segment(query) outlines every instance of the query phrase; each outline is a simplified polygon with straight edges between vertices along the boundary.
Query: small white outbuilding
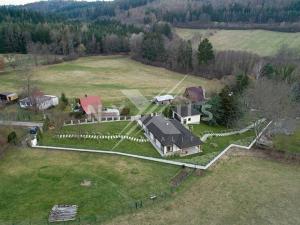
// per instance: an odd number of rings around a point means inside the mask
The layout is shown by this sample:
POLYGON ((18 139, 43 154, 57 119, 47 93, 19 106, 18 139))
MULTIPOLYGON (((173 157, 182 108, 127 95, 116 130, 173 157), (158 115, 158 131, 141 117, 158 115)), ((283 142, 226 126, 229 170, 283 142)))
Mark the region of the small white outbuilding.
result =
POLYGON ((164 95, 162 96, 158 96, 154 97, 153 102, 157 104, 163 105, 166 104, 170 104, 174 99, 175 98, 171 95, 164 95))

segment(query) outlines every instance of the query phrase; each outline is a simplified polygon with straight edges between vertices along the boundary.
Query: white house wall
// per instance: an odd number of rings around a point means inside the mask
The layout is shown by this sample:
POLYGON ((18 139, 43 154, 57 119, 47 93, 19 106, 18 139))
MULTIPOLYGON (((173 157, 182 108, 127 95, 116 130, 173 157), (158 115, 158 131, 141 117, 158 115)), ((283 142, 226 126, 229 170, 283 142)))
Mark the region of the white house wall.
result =
POLYGON ((181 123, 182 122, 183 124, 184 120, 185 118, 187 122, 185 123, 187 124, 199 124, 201 119, 201 116, 199 115, 194 115, 196 116, 191 116, 183 118, 182 119, 181 123))

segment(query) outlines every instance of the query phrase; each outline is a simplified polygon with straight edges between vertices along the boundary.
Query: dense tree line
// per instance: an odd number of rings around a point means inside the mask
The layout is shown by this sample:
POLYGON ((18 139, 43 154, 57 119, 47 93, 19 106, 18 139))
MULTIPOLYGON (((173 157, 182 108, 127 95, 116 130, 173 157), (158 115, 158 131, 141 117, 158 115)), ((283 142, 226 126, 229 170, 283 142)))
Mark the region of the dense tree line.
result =
POLYGON ((206 22, 208 21, 221 22, 239 22, 258 23, 281 22, 295 22, 299 21, 300 17, 300 2, 295 2, 283 8, 279 8, 274 6, 267 6, 263 5, 256 7, 250 4, 246 5, 238 3, 233 3, 227 6, 223 7, 215 7, 210 3, 203 5, 196 9, 188 7, 187 9, 183 9, 176 12, 177 11, 156 12, 160 9, 153 10, 158 15, 162 15, 164 20, 170 22, 174 23, 179 22, 202 21, 206 22))
POLYGON ((149 64, 166 67, 167 68, 179 72, 192 74, 202 76, 209 78, 220 78, 227 75, 230 75, 242 72, 245 73, 251 73, 256 64, 262 59, 257 55, 245 52, 233 51, 215 51, 212 45, 208 39, 201 40, 197 50, 193 50, 191 42, 183 40, 174 34, 170 35, 161 31, 169 29, 162 29, 162 28, 170 25, 160 22, 153 25, 154 26, 143 33, 145 34, 133 35, 130 39, 130 44, 131 52, 136 59, 149 64))
MULTIPOLYGON (((81 49, 85 49, 87 54, 98 54, 108 52, 129 52, 129 45, 128 36, 132 33, 137 33, 141 30, 131 25, 122 25, 120 22, 112 20, 100 20, 89 24, 76 22, 60 23, 36 23, 38 24, 27 22, 6 22, 0 23, 0 53, 26 53, 33 50, 33 47, 37 45, 41 46, 45 45, 51 54, 58 54, 69 55, 77 52, 81 49), (109 47, 109 43, 113 48, 109 47)), ((36 51, 42 48, 35 48, 36 51)))
POLYGON ((145 5, 155 0, 128 0, 106 1, 88 2, 80 1, 82 2, 70 1, 58 0, 56 1, 44 1, 25 5, 21 8, 47 13, 51 13, 63 18, 70 20, 70 19, 85 20, 89 20, 89 21, 102 18, 113 17, 116 15, 116 11, 120 10, 125 11, 129 9, 145 5))
POLYGON ((55 19, 56 18, 47 17, 46 19, 46 16, 40 13, 26 10, 18 9, 10 7, 0 7, 0 23, 5 22, 16 22, 25 21, 33 23, 45 22, 51 20, 55 19))
POLYGON ((196 27, 202 24, 209 24, 213 27, 217 23, 219 27, 226 27, 226 24, 235 24, 235 26, 231 25, 231 27, 236 27, 238 23, 240 26, 252 24, 253 25, 276 24, 286 22, 284 26, 289 26, 295 22, 299 22, 300 16, 299 1, 295 0, 285 0, 287 1, 277 0, 272 1, 270 0, 157 0, 144 6, 123 12, 119 12, 115 15, 129 22, 133 22, 140 23, 142 17, 145 24, 152 24, 158 21, 163 21, 182 26, 186 25, 196 27))

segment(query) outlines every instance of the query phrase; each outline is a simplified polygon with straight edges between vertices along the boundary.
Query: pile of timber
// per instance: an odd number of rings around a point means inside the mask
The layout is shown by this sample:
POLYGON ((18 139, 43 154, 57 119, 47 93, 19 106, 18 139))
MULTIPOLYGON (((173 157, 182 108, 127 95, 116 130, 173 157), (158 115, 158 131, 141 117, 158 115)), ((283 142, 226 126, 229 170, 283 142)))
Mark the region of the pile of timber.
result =
POLYGON ((49 216, 49 222, 58 222, 71 221, 76 220, 77 211, 78 207, 77 205, 54 205, 52 209, 49 216))

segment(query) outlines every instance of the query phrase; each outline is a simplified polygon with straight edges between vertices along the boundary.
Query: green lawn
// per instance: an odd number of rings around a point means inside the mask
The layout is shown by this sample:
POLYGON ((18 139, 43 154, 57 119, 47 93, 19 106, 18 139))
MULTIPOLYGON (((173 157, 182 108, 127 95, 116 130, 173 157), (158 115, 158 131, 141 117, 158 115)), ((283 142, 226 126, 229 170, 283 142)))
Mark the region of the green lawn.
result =
MULTIPOLYGON (((133 154, 154 157, 161 157, 155 148, 149 143, 138 143, 129 141, 109 140, 94 140, 72 139, 59 139, 52 137, 57 133, 49 131, 43 135, 42 145, 65 147, 81 148, 123 152, 133 154)), ((173 160, 190 163, 205 165, 211 161, 216 156, 229 145, 235 143, 247 146, 253 141, 255 135, 253 131, 245 132, 247 133, 223 137, 212 137, 202 144, 202 148, 203 152, 193 155, 185 157, 173 156, 167 158, 173 160)), ((119 134, 132 136, 138 138, 140 137, 145 138, 143 132, 137 124, 136 122, 127 122, 123 121, 121 122, 110 122, 85 125, 67 126, 62 128, 58 133, 67 134, 89 134, 112 135, 117 135, 119 134)), ((203 123, 198 125, 193 125, 192 132, 200 137, 208 131, 219 132, 225 131, 226 127, 216 126, 210 126, 203 123)))
POLYGON ((211 133, 222 133, 224 131, 228 130, 228 128, 220 126, 214 126, 208 125, 202 122, 201 124, 193 125, 189 125, 190 129, 192 132, 200 137, 204 135, 204 134, 211 133))
POLYGON ((117 157, 93 154, 25 149, 15 149, 9 151, 0 161, 0 224, 20 224, 13 221, 29 224, 30 219, 36 225, 47 224, 46 219, 50 210, 54 204, 77 204, 79 207, 79 217, 87 224, 97 221, 105 220, 122 213, 128 213, 135 202, 140 199, 149 199, 151 194, 159 194, 165 191, 170 191, 170 181, 180 168, 167 165, 132 159, 124 157, 117 157), (84 180, 91 181, 91 186, 85 187, 80 184, 84 180))
POLYGON ((289 136, 283 135, 279 135, 274 138, 274 144, 276 149, 293 153, 300 153, 300 129, 298 129, 293 135, 289 136))
POLYGON ((253 141, 255 136, 254 131, 248 131, 248 132, 241 134, 223 137, 213 137, 209 139, 204 143, 203 143, 201 147, 203 152, 198 154, 181 158, 177 159, 178 160, 184 162, 197 164, 204 165, 204 166, 207 164, 215 157, 227 147, 231 144, 241 144, 245 146, 247 146, 253 141))
POLYGON ((277 32, 261 30, 219 30, 197 29, 181 29, 179 28, 175 30, 179 36, 185 39, 192 40, 194 48, 198 45, 201 37, 207 37, 211 41, 213 45, 216 50, 224 50, 247 51, 258 54, 262 56, 270 56, 276 54, 280 48, 284 45, 292 49, 300 51, 300 33, 291 33, 277 32))
MULTIPOLYGON (((90 149, 94 149, 110 151, 116 151, 133 154, 154 157, 160 157, 159 153, 153 147, 150 143, 139 143, 126 140, 121 140, 117 139, 113 140, 94 140, 72 139, 62 139, 54 138, 55 132, 49 131, 43 135, 42 142, 39 144, 43 145, 65 147, 81 148, 90 149)), ((95 124, 70 126, 63 127, 60 132, 64 134, 80 134, 78 133, 87 134, 112 135, 126 135, 138 138, 145 138, 142 131, 135 122, 125 122, 107 122, 95 124)))

